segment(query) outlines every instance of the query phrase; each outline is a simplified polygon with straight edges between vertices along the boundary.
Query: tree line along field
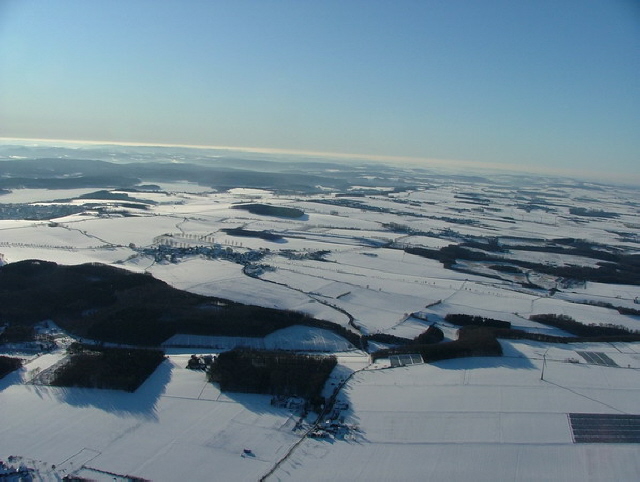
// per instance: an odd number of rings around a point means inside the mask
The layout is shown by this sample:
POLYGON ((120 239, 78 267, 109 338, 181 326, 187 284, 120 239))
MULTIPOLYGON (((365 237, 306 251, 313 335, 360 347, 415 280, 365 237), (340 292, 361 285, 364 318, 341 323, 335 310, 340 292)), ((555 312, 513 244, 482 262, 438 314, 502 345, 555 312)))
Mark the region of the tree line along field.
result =
POLYGON ((67 350, 69 356, 62 366, 56 369, 49 383, 51 386, 111 389, 133 392, 142 384, 164 359, 164 353, 160 350, 125 348, 110 348, 84 345, 79 343, 74 343, 67 350))
POLYGON ((320 396, 327 379, 337 363, 335 356, 325 356, 290 353, 279 351, 260 351, 244 349, 237 349, 222 353, 216 357, 207 374, 209 381, 219 383, 221 390, 236 392, 263 393, 275 395, 301 397, 309 401, 313 405, 318 406, 325 402, 320 396))

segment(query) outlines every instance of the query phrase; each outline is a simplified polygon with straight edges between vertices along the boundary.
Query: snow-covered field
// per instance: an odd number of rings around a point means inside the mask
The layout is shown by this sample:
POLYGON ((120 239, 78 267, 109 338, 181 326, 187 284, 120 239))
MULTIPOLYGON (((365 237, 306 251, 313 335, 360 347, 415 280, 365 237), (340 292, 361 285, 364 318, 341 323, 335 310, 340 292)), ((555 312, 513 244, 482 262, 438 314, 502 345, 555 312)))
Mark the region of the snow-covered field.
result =
MULTIPOLYGON (((568 413, 609 413, 640 414, 640 343, 561 345, 501 341, 505 357, 464 359, 390 369, 388 359, 371 364, 369 356, 330 331, 298 326, 278 331, 262 339, 177 335, 165 342, 169 357, 135 393, 50 387, 28 383, 35 375, 60 360, 62 352, 31 358, 22 370, 0 380, 0 461, 13 455, 37 470, 43 480, 57 480, 69 473, 95 480, 111 480, 128 475, 154 480, 291 480, 640 480, 640 444, 574 444, 568 413), (185 369, 190 353, 209 353, 240 346, 338 354, 339 364, 324 392, 328 395, 342 385, 337 399, 349 407, 341 413, 350 429, 346 435, 328 439, 304 438, 310 419, 296 431, 297 415, 271 405, 268 395, 223 394, 200 373, 185 369), (590 365, 577 351, 607 353, 617 367, 590 365)), ((640 331, 640 316, 620 313, 614 308, 640 309, 640 285, 569 282, 544 273, 496 273, 487 262, 460 261, 452 271, 438 261, 404 252, 403 247, 437 249, 468 240, 494 240, 507 249, 503 258, 544 265, 597 267, 598 260, 584 256, 507 248, 544 245, 547 241, 574 237, 631 255, 640 253, 640 197, 636 188, 612 188, 564 180, 548 188, 543 180, 521 187, 515 179, 498 176, 494 180, 439 177, 416 179, 405 172, 408 187, 388 187, 379 176, 362 172, 347 192, 371 189, 379 193, 346 198, 326 187, 321 194, 284 194, 257 188, 220 191, 188 182, 154 182, 162 191, 131 194, 157 203, 145 210, 126 208, 79 214, 48 220, 0 219, 0 260, 11 262, 35 258, 67 264, 99 262, 150 274, 180 289, 246 303, 301 312, 367 334, 385 333, 412 339, 435 322, 450 340, 457 332, 443 317, 454 312, 510 321, 515 329, 561 336, 567 333, 528 320, 531 314, 566 314, 585 324, 613 324, 640 331), (306 213, 297 219, 255 214, 232 208, 239 202, 265 203, 301 209, 306 213), (228 227, 275 234, 268 239, 228 234, 228 227), (617 214, 609 217, 575 215, 571 207, 617 214), (215 256, 195 251, 199 246, 217 250, 215 256), (409 315, 418 311, 428 322, 409 315), (258 251, 259 260, 245 261, 258 251)), ((96 189, 51 190, 17 189, 0 197, 1 204, 47 202, 85 195, 96 189)))
MULTIPOLYGON (((170 356, 134 394, 105 390, 65 389, 20 383, 19 373, 1 380, 0 443, 0 459, 5 460, 11 455, 23 455, 27 466, 55 465, 56 474, 61 477, 84 466, 124 476, 132 475, 158 481, 193 480, 258 480, 300 436, 291 430, 295 424, 294 415, 286 410, 271 407, 269 396, 233 394, 225 395, 205 381, 204 374, 185 369, 189 355, 170 356), (243 449, 251 449, 253 456, 243 456, 243 449)), ((100 472, 95 472, 91 479, 99 476, 100 472)))
POLYGON ((544 380, 540 379, 544 347, 531 343, 508 343, 502 358, 456 360, 384 370, 360 371, 350 380, 340 396, 351 406, 345 422, 358 427, 344 440, 334 441, 306 439, 269 480, 475 480, 490 481, 503 480, 522 481, 545 480, 636 480, 640 471, 640 447, 632 444, 574 444, 567 413, 595 413, 636 414, 640 412, 640 361, 637 354, 638 346, 550 348, 547 354, 544 380), (603 349, 624 368, 613 368, 566 362, 579 349, 603 349))
MULTIPOLYGON (((612 480, 635 480, 640 472, 640 448, 633 444, 574 444, 567 413, 640 414, 640 346, 636 344, 547 346, 530 342, 504 343, 504 357, 454 360, 390 369, 381 364, 367 368, 367 357, 357 353, 341 356, 339 369, 346 374, 358 369, 338 397, 348 405, 344 422, 353 428, 345 437, 333 439, 304 439, 266 480, 612 480), (603 367, 588 364, 577 355, 575 350, 599 350, 611 357, 619 367, 603 367), (541 381, 543 357, 547 361, 541 381)), ((268 395, 224 394, 205 381, 203 373, 185 369, 189 355, 171 355, 136 393, 80 389, 63 389, 22 383, 33 364, 43 368, 57 357, 39 358, 0 382, 0 458, 5 460, 11 455, 21 455, 27 466, 38 469, 46 481, 72 472, 96 480, 113 480, 108 473, 141 477, 152 480, 258 480, 269 472, 303 436, 304 430, 293 430, 298 417, 285 409, 270 406, 268 395)))

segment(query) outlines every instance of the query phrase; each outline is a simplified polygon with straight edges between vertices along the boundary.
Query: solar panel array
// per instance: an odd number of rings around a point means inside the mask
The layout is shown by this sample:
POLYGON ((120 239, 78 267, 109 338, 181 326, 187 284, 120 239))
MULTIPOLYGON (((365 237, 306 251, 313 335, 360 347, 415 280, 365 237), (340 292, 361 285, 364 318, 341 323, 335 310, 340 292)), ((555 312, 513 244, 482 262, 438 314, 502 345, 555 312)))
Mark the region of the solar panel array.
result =
POLYGON ((598 414, 570 413, 569 419, 575 443, 640 443, 640 415, 610 414, 598 414))
POLYGON ((589 363, 602 366, 618 367, 619 365, 607 355, 601 352, 581 351, 575 351, 577 353, 589 363))
POLYGON ((396 367, 409 365, 423 363, 423 360, 420 354, 402 354, 398 355, 394 355, 390 356, 390 362, 392 367, 396 367))

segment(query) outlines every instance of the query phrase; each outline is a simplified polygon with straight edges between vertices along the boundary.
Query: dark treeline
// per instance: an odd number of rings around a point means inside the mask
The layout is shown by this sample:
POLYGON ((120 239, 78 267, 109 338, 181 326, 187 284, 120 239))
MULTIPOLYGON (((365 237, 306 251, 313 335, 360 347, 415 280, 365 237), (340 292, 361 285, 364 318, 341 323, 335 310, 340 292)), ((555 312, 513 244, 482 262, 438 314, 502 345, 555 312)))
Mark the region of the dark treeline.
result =
POLYGON ((496 326, 487 328, 496 337, 502 339, 523 339, 549 343, 564 343, 607 342, 629 342, 640 341, 640 333, 621 326, 609 325, 583 324, 566 315, 548 314, 530 315, 530 320, 549 326, 559 328, 574 336, 559 336, 540 333, 533 333, 518 329, 496 326))
POLYGON ((439 343, 444 339, 444 334, 441 329, 434 325, 430 325, 429 328, 413 339, 406 338, 384 333, 378 333, 364 336, 363 338, 366 342, 373 341, 394 345, 419 345, 439 343))
POLYGON ((624 307, 620 306, 617 306, 613 308, 620 312, 618 313, 625 315, 640 316, 640 310, 638 309, 624 307))
POLYGON ((244 349, 236 349, 231 351, 225 352, 216 357, 208 372, 208 377, 211 382, 219 383, 220 389, 224 391, 258 393, 291 396, 299 396, 316 403, 327 379, 337 362, 335 356, 322 356, 304 355, 281 351, 268 351, 244 349))
POLYGON ((277 241, 282 239, 282 236, 273 233, 269 231, 264 230, 260 231, 254 230, 250 230, 242 228, 224 228, 220 230, 231 236, 247 237, 251 237, 263 239, 269 241, 277 241))
POLYGON ((602 211, 604 210, 589 209, 582 207, 569 207, 569 213, 573 215, 589 217, 615 218, 619 218, 619 214, 612 212, 602 211))
POLYGON ((420 344, 422 345, 439 343, 444 340, 444 334, 441 329, 436 326, 433 323, 428 329, 416 337, 413 341, 414 344, 420 344))
POLYGON ((511 323, 509 322, 478 316, 463 314, 447 314, 444 319, 448 322, 458 326, 480 326, 498 328, 511 328, 511 323))
POLYGON ((108 348, 89 347, 75 342, 68 349, 70 357, 66 363, 55 371, 51 385, 55 386, 112 389, 123 390, 133 392, 144 382, 164 359, 164 353, 159 350, 108 348))
POLYGON ((471 326, 467 326, 458 329, 458 340, 434 344, 420 345, 407 345, 399 347, 376 351, 372 355, 373 360, 381 358, 387 358, 391 355, 400 354, 419 353, 425 362, 430 362, 447 359, 480 356, 502 356, 502 348, 491 329, 483 327, 471 326))
MULTIPOLYGON (((607 283, 640 285, 640 278, 637 274, 640 270, 640 255, 605 252, 595 249, 591 249, 591 245, 583 243, 577 243, 576 247, 571 249, 555 246, 542 247, 538 246, 524 246, 512 247, 512 249, 562 253, 599 259, 598 267, 586 266, 556 266, 513 259, 508 259, 508 255, 496 255, 476 249, 470 249, 462 245, 451 245, 437 249, 432 249, 417 247, 406 247, 404 252, 439 261, 447 268, 452 268, 457 260, 503 262, 507 262, 518 267, 562 278, 607 283)), ((497 251, 489 244, 483 248, 490 251, 497 251)))
POLYGON ((304 211, 300 210, 300 209, 282 206, 276 206, 254 203, 256 204, 245 204, 232 206, 233 209, 240 209, 245 210, 253 214, 290 218, 298 218, 304 215, 304 211))
POLYGON ((80 199, 113 200, 133 202, 137 204, 152 205, 158 204, 155 201, 144 199, 135 198, 126 193, 118 192, 114 192, 107 190, 101 190, 90 193, 83 194, 77 197, 80 199))
POLYGON ((520 274, 524 272, 519 268, 514 266, 508 265, 492 265, 488 267, 494 270, 505 273, 512 274, 520 274))
POLYGON ((75 335, 101 341, 150 346, 158 345, 176 333, 212 335, 262 337, 277 330, 299 324, 332 330, 359 347, 361 338, 338 324, 315 319, 302 313, 241 304, 226 300, 194 294, 176 289, 150 276, 100 264, 64 266, 51 262, 30 260, 0 266, 0 323, 11 321, 30 326, 45 319, 51 319, 64 329, 75 335))
POLYGON ((15 370, 22 366, 22 361, 19 359, 0 355, 0 379, 15 370))
POLYGON ((640 341, 640 334, 633 334, 628 332, 624 334, 601 336, 556 336, 547 334, 527 332, 523 330, 513 329, 488 328, 497 338, 502 339, 529 340, 550 343, 557 343, 566 344, 573 343, 604 342, 610 343, 619 342, 633 342, 640 341))
POLYGON ((621 255, 617 263, 599 262, 597 267, 567 265, 569 266, 556 266, 520 261, 508 261, 523 268, 562 278, 613 284, 625 284, 640 285, 640 277, 637 275, 640 270, 640 255, 621 255))
POLYGON ((624 327, 612 325, 583 324, 566 315, 550 314, 539 314, 535 315, 531 315, 529 319, 545 325, 558 328, 578 337, 612 337, 634 335, 640 335, 640 333, 632 331, 624 327))

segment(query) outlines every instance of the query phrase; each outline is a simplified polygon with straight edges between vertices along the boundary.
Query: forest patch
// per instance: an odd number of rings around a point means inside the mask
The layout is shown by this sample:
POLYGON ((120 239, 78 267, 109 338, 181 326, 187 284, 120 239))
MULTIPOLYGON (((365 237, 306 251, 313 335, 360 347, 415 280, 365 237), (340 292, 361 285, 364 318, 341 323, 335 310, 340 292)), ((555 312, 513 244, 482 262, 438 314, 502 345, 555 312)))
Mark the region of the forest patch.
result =
POLYGON ((150 376, 164 359, 164 353, 159 350, 136 349, 130 348, 108 348, 88 346, 78 343, 74 343, 68 348, 69 360, 56 370, 50 383, 53 386, 110 389, 122 390, 133 392, 150 376))
POLYGON ((267 351, 244 349, 237 349, 228 352, 222 353, 215 359, 208 372, 209 381, 219 383, 221 391, 242 392, 302 397, 313 402, 319 398, 325 383, 331 372, 338 362, 335 356, 305 355, 279 351, 267 351))

